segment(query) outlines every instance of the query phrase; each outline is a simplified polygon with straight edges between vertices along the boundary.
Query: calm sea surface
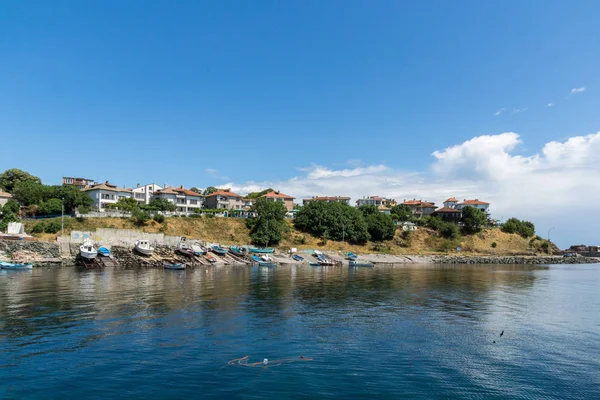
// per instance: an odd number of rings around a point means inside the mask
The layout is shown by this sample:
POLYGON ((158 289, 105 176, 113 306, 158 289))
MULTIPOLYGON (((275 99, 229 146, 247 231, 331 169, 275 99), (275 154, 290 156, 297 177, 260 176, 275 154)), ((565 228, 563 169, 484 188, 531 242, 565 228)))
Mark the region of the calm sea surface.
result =
POLYGON ((267 268, 233 267, 180 271, 132 270, 79 271, 71 269, 37 269, 29 273, 3 271, 0 275, 0 399, 157 399, 206 398, 233 399, 363 399, 374 398, 515 399, 600 399, 600 265, 529 268, 513 266, 446 267, 430 266, 366 269, 291 267, 267 268), (226 366, 229 360, 249 355, 249 363, 270 359, 266 367, 226 366), (301 361, 300 355, 315 359, 301 361), (294 361, 280 364, 275 359, 294 361))

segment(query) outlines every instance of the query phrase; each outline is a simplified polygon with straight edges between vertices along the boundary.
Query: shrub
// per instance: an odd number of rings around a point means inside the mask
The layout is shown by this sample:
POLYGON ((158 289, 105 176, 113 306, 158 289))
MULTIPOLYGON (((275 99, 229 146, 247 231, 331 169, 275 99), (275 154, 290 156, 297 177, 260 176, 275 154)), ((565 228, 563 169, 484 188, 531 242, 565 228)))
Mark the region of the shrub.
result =
POLYGON ((9 211, 15 214, 18 214, 20 209, 19 205, 18 204, 15 200, 11 199, 9 199, 6 203, 2 209, 3 212, 9 212, 9 211))
POLYGON ((133 214, 133 222, 138 226, 142 226, 146 224, 150 219, 151 217, 149 213, 145 211, 137 210, 135 210, 133 214))
POLYGON ((520 220, 516 218, 510 218, 503 224, 501 230, 506 233, 512 234, 513 233, 518 233, 521 237, 526 238, 531 237, 535 235, 535 228, 534 224, 528 221, 520 220))
POLYGON ((304 235, 295 235, 293 239, 293 243, 297 245, 302 245, 306 244, 306 239, 304 235))
POLYGON ((37 223, 32 227, 31 232, 32 233, 42 233, 44 232, 46 227, 44 222, 42 221, 37 223))
POLYGON ((158 223, 163 223, 165 220, 165 216, 161 214, 155 214, 153 217, 154 221, 156 221, 158 223))
POLYGON ((61 223, 57 221, 52 221, 46 225, 45 228, 45 232, 48 233, 54 234, 60 231, 61 231, 61 223))
POLYGON ((443 222, 439 230, 440 234, 444 237, 450 239, 454 239, 458 238, 459 234, 458 226, 452 223, 447 222, 443 222))

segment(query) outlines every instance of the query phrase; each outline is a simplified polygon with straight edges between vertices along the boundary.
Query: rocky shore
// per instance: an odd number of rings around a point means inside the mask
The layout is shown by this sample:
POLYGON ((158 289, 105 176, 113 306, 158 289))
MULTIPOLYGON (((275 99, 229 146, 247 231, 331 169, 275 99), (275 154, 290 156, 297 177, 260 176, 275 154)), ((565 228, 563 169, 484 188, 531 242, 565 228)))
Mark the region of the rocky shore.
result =
MULTIPOLYGON (((511 255, 501 256, 431 255, 408 255, 362 254, 358 256, 361 261, 376 265, 441 264, 501 264, 522 265, 575 264, 591 264, 600 263, 600 258, 584 257, 538 256, 515 256, 511 255)), ((30 262, 37 266, 51 265, 70 266, 75 265, 75 259, 79 251, 79 245, 71 244, 35 241, 0 240, 0 260, 22 262, 30 262)), ((162 267, 162 260, 166 259, 178 262, 187 262, 189 266, 228 265, 239 265, 249 261, 229 255, 222 257, 215 257, 219 260, 217 264, 211 264, 203 258, 189 259, 183 258, 166 245, 156 249, 156 257, 148 258, 138 255, 130 248, 114 246, 112 250, 114 258, 120 267, 162 267)), ((283 264, 290 264, 301 265, 302 263, 289 258, 289 254, 279 254, 273 255, 274 261, 283 264)), ((342 254, 335 252, 325 252, 333 259, 347 264, 342 254)), ((313 261, 310 256, 303 255, 307 261, 313 261)))

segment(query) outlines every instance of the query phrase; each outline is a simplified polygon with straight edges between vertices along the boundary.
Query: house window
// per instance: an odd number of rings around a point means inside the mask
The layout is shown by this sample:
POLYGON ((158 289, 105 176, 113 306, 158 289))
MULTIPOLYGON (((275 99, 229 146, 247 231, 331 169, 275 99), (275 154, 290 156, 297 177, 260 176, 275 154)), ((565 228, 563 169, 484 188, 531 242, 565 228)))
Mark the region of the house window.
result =
POLYGON ((109 194, 101 194, 101 199, 108 200, 112 199, 111 198, 111 195, 109 194))
POLYGON ((177 204, 186 204, 186 203, 185 199, 177 199, 177 204))
POLYGON ((198 203, 198 200, 190 200, 190 204, 195 205, 199 204, 198 203))

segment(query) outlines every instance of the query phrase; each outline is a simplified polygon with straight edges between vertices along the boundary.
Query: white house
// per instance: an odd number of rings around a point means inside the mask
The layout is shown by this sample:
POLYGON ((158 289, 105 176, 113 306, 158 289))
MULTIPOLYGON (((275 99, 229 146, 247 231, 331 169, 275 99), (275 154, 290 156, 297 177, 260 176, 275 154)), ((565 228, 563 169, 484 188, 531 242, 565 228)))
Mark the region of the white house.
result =
POLYGON ((121 198, 128 198, 132 197, 132 193, 130 189, 119 188, 115 185, 113 185, 106 181, 107 182, 80 189, 89 195, 93 201, 93 207, 97 208, 100 211, 104 211, 108 204, 114 204, 121 198))
POLYGON ((177 187, 170 186, 172 187, 167 187, 154 191, 152 198, 165 199, 175 205, 177 213, 193 213, 198 209, 202 208, 203 202, 202 195, 185 188, 183 186, 177 187))
POLYGON ((150 202, 154 193, 155 192, 162 189, 162 187, 156 184, 152 183, 141 186, 139 183, 136 188, 132 189, 133 196, 136 201, 141 205, 142 204, 148 205, 150 202))
POLYGON ((464 207, 469 206, 476 208, 486 213, 488 213, 488 211, 490 203, 485 202, 481 201, 478 199, 470 200, 466 200, 466 198, 463 202, 456 204, 455 208, 461 211, 464 207))
POLYGON ((8 200, 12 199, 12 195, 1 190, 0 191, 0 206, 4 206, 8 201, 8 200))
POLYGON ((443 202, 444 207, 451 208, 456 208, 458 201, 456 198, 452 197, 450 198, 449 198, 443 202))

